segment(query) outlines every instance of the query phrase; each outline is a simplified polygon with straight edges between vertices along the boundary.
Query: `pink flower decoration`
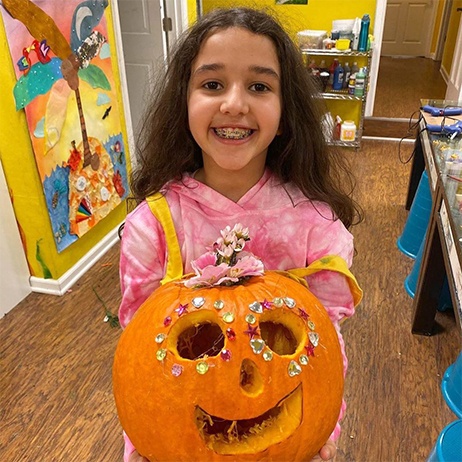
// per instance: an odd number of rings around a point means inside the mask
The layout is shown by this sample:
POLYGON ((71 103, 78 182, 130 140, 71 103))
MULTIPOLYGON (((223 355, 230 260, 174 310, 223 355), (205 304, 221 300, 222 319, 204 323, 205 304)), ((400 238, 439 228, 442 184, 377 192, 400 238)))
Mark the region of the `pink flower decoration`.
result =
POLYGON ((262 275, 264 271, 264 265, 260 260, 253 256, 245 256, 236 262, 235 266, 229 268, 229 273, 232 277, 241 278, 251 276, 255 276, 262 275))
POLYGON ((224 263, 217 266, 209 265, 197 270, 195 276, 185 281, 185 287, 204 287, 216 285, 219 285, 224 278, 226 278, 229 266, 224 263))
POLYGON ((202 270, 206 267, 209 266, 215 266, 217 262, 217 257, 215 253, 213 252, 207 252, 195 260, 191 262, 191 265, 196 275, 200 275, 202 270))
POLYGON ((233 229, 228 226, 221 231, 221 235, 213 245, 210 251, 207 252, 191 263, 192 268, 195 272, 195 276, 183 282, 185 286, 190 288, 199 287, 209 287, 221 285, 232 285, 238 283, 241 279, 253 276, 263 275, 264 271, 264 267, 262 262, 252 254, 244 250, 245 242, 249 240, 248 229, 243 228, 241 224, 236 224, 233 229))

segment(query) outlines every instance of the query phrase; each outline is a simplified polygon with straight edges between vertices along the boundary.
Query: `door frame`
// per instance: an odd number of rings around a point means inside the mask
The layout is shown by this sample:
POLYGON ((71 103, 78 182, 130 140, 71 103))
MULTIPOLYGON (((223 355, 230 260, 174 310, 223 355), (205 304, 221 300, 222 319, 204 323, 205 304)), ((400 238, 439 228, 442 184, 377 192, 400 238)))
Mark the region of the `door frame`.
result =
POLYGON ((462 12, 461 14, 458 31, 456 39, 456 43, 453 56, 453 60, 451 66, 450 75, 448 76, 446 98, 444 98, 457 101, 462 101, 462 33, 462 12), (457 87, 455 86, 455 82, 459 83, 458 94, 457 93, 457 87))
MULTIPOLYGON (((120 18, 118 4, 118 0, 114 0, 111 2, 113 22, 113 28, 115 37, 118 61, 124 115, 126 122, 126 126, 131 165, 136 165, 134 132, 130 109, 130 101, 128 91, 128 86, 125 68, 125 61, 123 51, 123 47, 120 18)), ((158 0, 163 18, 168 11, 168 15, 172 20, 172 29, 170 37, 171 39, 170 44, 177 40, 183 32, 188 26, 187 0, 158 0)), ((167 60, 168 51, 167 50, 167 41, 163 34, 163 47, 165 60, 167 60)))
POLYGON ((369 80, 369 87, 367 95, 365 110, 365 117, 371 117, 373 113, 378 75, 380 60, 381 48, 383 37, 387 0, 377 0, 374 21, 374 40, 373 51, 371 61, 369 80))

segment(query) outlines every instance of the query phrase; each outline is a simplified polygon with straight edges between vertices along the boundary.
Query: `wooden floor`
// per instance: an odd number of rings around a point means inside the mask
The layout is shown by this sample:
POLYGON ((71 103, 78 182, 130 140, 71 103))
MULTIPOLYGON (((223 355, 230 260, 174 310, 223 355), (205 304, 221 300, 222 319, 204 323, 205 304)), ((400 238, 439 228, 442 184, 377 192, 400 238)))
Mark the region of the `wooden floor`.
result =
POLYGON ((380 61, 373 115, 364 120, 363 136, 402 139, 415 139, 415 123, 419 118, 420 99, 444 99, 446 88, 446 84, 439 70, 440 63, 426 58, 419 57, 411 58, 381 57, 380 61))
MULTIPOLYGON (((418 462, 425 460, 440 430, 455 418, 445 404, 440 391, 441 378, 445 370, 455 359, 461 347, 460 336, 451 312, 438 313, 439 332, 431 338, 411 335, 411 299, 404 290, 403 281, 412 269, 413 261, 397 250, 396 243, 408 216, 404 207, 410 164, 403 162, 411 157, 412 145, 380 141, 364 141, 360 150, 347 151, 359 184, 355 193, 365 212, 365 222, 353 228, 357 252, 353 269, 366 294, 355 316, 342 325, 350 363, 346 386, 347 411, 336 462, 418 462)), ((31 294, 0 321, 0 462, 116 462, 122 460, 122 441, 111 390, 111 372, 112 358, 120 332, 103 322, 105 310, 99 299, 103 299, 109 309, 116 311, 120 300, 118 276, 118 245, 116 245, 63 297, 31 294)))
POLYGON ((440 63, 427 58, 419 57, 411 58, 381 57, 380 61, 373 116, 378 117, 399 118, 410 119, 414 113, 420 109, 420 99, 444 99, 446 91, 446 85, 439 69, 440 63))

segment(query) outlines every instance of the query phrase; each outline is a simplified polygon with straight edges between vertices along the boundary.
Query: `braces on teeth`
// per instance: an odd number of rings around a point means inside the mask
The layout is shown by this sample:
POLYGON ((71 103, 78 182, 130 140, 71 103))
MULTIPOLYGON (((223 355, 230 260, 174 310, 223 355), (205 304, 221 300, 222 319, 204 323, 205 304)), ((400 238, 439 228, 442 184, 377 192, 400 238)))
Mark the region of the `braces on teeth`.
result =
POLYGON ((250 129, 228 128, 219 128, 215 129, 215 131, 218 136, 228 139, 242 139, 250 135, 252 131, 250 129))

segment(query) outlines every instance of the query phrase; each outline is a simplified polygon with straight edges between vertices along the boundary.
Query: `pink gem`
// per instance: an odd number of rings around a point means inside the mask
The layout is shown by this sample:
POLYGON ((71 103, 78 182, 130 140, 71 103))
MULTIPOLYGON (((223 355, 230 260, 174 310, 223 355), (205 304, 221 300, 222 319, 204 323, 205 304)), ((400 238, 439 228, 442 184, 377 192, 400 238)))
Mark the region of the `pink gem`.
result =
POLYGON ((227 338, 231 341, 234 341, 236 337, 235 331, 231 328, 229 328, 226 330, 226 334, 227 338))
POLYGON ((246 331, 243 332, 248 335, 249 335, 250 339, 252 340, 256 335, 260 335, 258 331, 258 326, 252 327, 248 322, 248 327, 246 331))
POLYGON ((177 364, 173 364, 171 371, 173 376, 177 377, 182 374, 183 370, 183 368, 181 365, 177 364))
POLYGON ((220 354, 221 358, 225 361, 229 361, 231 358, 231 351, 226 349, 223 349, 220 354))
POLYGON ((263 308, 264 309, 270 310, 272 305, 274 304, 270 301, 269 301, 265 298, 263 302, 261 302, 261 305, 263 308))
POLYGON ((178 308, 174 311, 178 313, 178 316, 182 316, 184 314, 188 313, 187 309, 188 305, 189 304, 182 305, 184 304, 180 304, 178 308))
POLYGON ((168 316, 164 319, 163 323, 165 327, 169 326, 171 324, 172 320, 173 319, 169 316, 168 316))
POLYGON ((314 351, 315 347, 314 346, 310 341, 308 345, 305 346, 306 351, 308 356, 315 356, 314 351))
POLYGON ((309 315, 306 311, 301 308, 299 308, 298 307, 299 315, 302 319, 306 321, 307 319, 308 321, 309 315))

